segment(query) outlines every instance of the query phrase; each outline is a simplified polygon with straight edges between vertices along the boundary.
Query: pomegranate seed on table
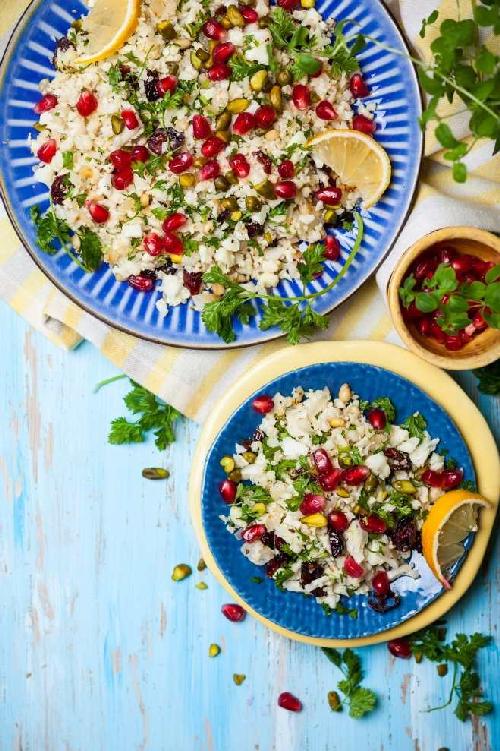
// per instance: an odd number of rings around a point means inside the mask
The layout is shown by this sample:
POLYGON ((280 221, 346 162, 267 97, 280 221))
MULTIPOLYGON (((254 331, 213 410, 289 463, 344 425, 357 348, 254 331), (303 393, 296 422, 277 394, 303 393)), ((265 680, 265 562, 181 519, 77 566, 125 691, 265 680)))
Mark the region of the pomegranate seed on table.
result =
POLYGON ((37 157, 43 162, 47 164, 51 162, 57 151, 57 144, 55 139, 49 139, 38 149, 37 153, 37 157))
POLYGON ((244 135, 256 127, 256 122, 255 118, 253 114, 248 112, 243 112, 238 114, 234 121, 232 126, 233 132, 239 135, 244 135))
POLYGON ((226 148, 226 144, 223 140, 216 136, 209 136, 204 142, 201 147, 201 152, 203 156, 207 158, 211 158, 216 156, 222 151, 226 148))
POLYGON ((408 640, 404 638, 397 638, 387 642, 387 646, 390 653, 395 657, 403 659, 409 659, 412 653, 410 644, 408 640))
POLYGON ((334 120, 337 116, 336 111, 333 106, 330 102, 326 100, 321 100, 317 105, 315 111, 317 116, 321 119, 327 121, 334 120))
POLYGON ((156 278, 147 276, 139 275, 130 275, 127 281, 130 286, 138 291, 143 292, 150 292, 154 290, 156 278))
POLYGON ((331 527, 337 531, 342 532, 346 530, 349 526, 349 522, 347 516, 343 512, 338 510, 334 510, 328 514, 328 522, 331 527))
POLYGON ((105 207, 91 200, 88 205, 88 210, 92 218, 96 223, 101 224, 105 223, 109 218, 109 210, 105 207))
POLYGON ((114 188, 118 190, 123 190, 129 187, 133 183, 134 177, 134 173, 130 167, 125 166, 115 171, 111 178, 111 182, 114 188))
POLYGON ((214 40, 219 41, 225 36, 225 30, 221 23, 216 20, 212 18, 204 23, 202 27, 203 34, 209 38, 214 40))
POLYGON ((193 116, 191 124, 192 124, 193 135, 195 139, 204 139, 208 138, 211 134, 211 126, 207 118, 201 115, 197 114, 193 116))
POLYGON ((55 108, 58 102, 57 96, 49 93, 43 96, 36 104, 34 107, 34 111, 38 114, 49 111, 55 108))
POLYGON ((390 592, 390 583, 388 575, 385 571, 379 571, 373 578, 371 584, 372 584, 372 588, 377 597, 386 597, 390 592))
POLYGON ((382 409, 378 408, 374 408, 369 411, 366 416, 371 425, 377 430, 381 430, 385 428, 387 422, 387 418, 385 413, 382 409))
POLYGON ((261 524, 252 524, 245 529, 242 534, 242 539, 247 542, 253 542, 261 539, 266 531, 265 525, 261 524))
POLYGON ((157 256, 161 254, 165 251, 165 246, 163 237, 155 233, 150 233, 145 235, 143 241, 144 247, 147 253, 153 257, 157 256))
POLYGON ((362 528, 369 533, 376 534, 383 534, 387 529, 387 523, 377 515, 373 514, 363 518, 360 521, 360 523, 362 528))
POLYGON ((328 186, 328 187, 320 189, 316 191, 315 196, 317 200, 322 201, 325 205, 330 206, 334 206, 339 204, 342 197, 342 193, 341 189, 335 186, 328 186))
POLYGON ((301 84, 294 84, 292 91, 292 100, 296 108, 300 110, 304 110, 311 106, 311 97, 309 88, 305 85, 301 84))
POLYGON ((88 91, 83 91, 78 100, 76 104, 77 110, 82 117, 87 117, 91 115, 98 107, 98 101, 96 97, 92 92, 88 91))
POLYGON ((361 484, 367 479, 370 474, 370 470, 366 466, 358 465, 358 466, 347 469, 344 472, 343 481, 347 484, 356 486, 361 484))
POLYGON ((330 458, 328 454, 325 449, 320 448, 313 451, 313 460, 320 475, 329 473, 333 471, 333 466, 330 458))
POLYGON ((320 475, 319 479, 319 483, 323 490, 327 491, 331 491, 335 489, 342 482, 344 475, 344 470, 337 468, 333 468, 330 472, 320 475))
POLYGON ((164 95, 168 92, 173 92, 177 88, 178 80, 176 76, 168 75, 158 80, 157 87, 158 91, 162 97, 164 95))
POLYGON ((247 177, 250 171, 250 166, 246 158, 243 154, 238 153, 229 157, 228 161, 234 174, 239 178, 243 178, 247 177))
POLYGON ((146 146, 141 145, 137 145, 132 149, 131 154, 131 162, 147 162, 149 158, 150 154, 146 146))
POLYGON ((115 169, 121 169, 125 167, 130 167, 132 160, 132 153, 124 149, 118 149, 110 153, 109 158, 115 169))
POLYGON ((257 127, 263 129, 267 130, 273 125, 277 118, 276 110, 270 105, 262 105, 255 111, 254 115, 257 127))
POLYGON ((210 68, 207 73, 207 77, 212 81, 219 81, 224 80, 230 78, 231 74, 231 70, 227 64, 223 63, 217 63, 210 68))
POLYGON ((310 515, 321 512, 325 509, 326 500, 324 496, 316 494, 310 493, 306 493, 301 504, 299 508, 303 515, 310 515))
POLYGON ((222 63, 226 63, 230 58, 235 53, 236 49, 235 45, 229 42, 224 42, 216 45, 212 53, 213 57, 214 63, 218 64, 222 63))
POLYGON ((252 402, 252 408, 258 413, 263 415, 269 413, 274 409, 274 403, 273 398, 265 394, 255 397, 252 402))
POLYGON ((343 567, 344 572, 349 576, 353 578, 361 578, 364 573, 364 569, 353 557, 349 555, 345 559, 343 567))
POLYGON ((335 261, 340 257, 341 249, 340 243, 338 239, 332 235, 327 235, 324 242, 325 246, 324 255, 325 259, 329 261, 335 261))
POLYGON ((432 487, 440 488, 441 486, 442 478, 441 473, 430 469, 426 469, 423 473, 421 478, 424 483, 432 487))
POLYGON ((278 172, 280 176, 284 179, 289 179, 295 176, 295 166, 291 160, 287 159, 280 163, 278 167, 278 172))
POLYGON ((225 502, 229 504, 233 503, 236 497, 237 487, 237 483, 228 479, 223 480, 219 486, 219 490, 220 494, 225 502))
POLYGON ((127 129, 133 130, 139 127, 140 123, 138 118, 136 114, 133 110, 127 110, 129 109, 121 111, 121 117, 127 129))
POLYGON ((295 197, 297 193, 297 189, 296 185, 293 181, 289 180, 280 181, 275 184, 274 188, 276 196, 285 200, 291 200, 295 197))
POLYGON ((182 255, 184 251, 184 246, 182 240, 175 234, 168 231, 164 233, 163 241, 166 253, 170 253, 176 255, 182 255))
POLYGON ((174 212, 167 217, 163 222, 163 230, 166 232, 172 232, 177 230, 183 226, 187 223, 187 216, 180 212, 174 212))
POLYGON ((355 98, 364 98, 370 94, 370 90, 363 77, 360 73, 356 73, 352 75, 349 83, 349 87, 352 94, 355 98))
POLYGON ((264 152, 260 151, 254 152, 254 154, 259 162, 262 166, 264 170, 265 174, 271 174, 273 165, 272 161, 269 156, 267 156, 264 152))
POLYGON ((183 286, 187 288, 192 295, 196 295, 200 293, 202 287, 203 275, 201 272, 188 272, 185 268, 183 271, 183 286))
POLYGON ((200 170, 199 175, 201 181, 209 180, 213 180, 220 175, 220 166, 216 160, 209 160, 206 164, 202 166, 200 170))
POLYGON ((257 11, 253 8, 249 6, 239 6, 239 10, 244 19, 247 24, 256 23, 259 18, 257 11))
POLYGON ((442 471, 441 486, 443 489, 450 490, 457 487, 462 482, 463 478, 463 471, 461 468, 451 469, 442 471))
MULTIPOLYGON (((278 706, 285 709, 289 711, 298 712, 302 710, 302 704, 299 699, 289 692, 282 692, 278 698, 278 706)), ((286 0, 278 0, 278 4, 283 7, 282 3, 286 0)))
POLYGON ((188 152, 182 152, 171 159, 168 166, 170 170, 175 174, 180 174, 190 168, 193 164, 194 160, 192 155, 188 152))
POLYGON ((356 114, 353 118, 353 129, 361 132, 367 135, 373 135, 376 129, 376 124, 374 120, 371 120, 363 115, 356 114))
POLYGON ((240 622, 244 620, 246 616, 246 613, 242 606, 233 603, 229 603, 221 606, 221 612, 226 618, 232 622, 240 622))

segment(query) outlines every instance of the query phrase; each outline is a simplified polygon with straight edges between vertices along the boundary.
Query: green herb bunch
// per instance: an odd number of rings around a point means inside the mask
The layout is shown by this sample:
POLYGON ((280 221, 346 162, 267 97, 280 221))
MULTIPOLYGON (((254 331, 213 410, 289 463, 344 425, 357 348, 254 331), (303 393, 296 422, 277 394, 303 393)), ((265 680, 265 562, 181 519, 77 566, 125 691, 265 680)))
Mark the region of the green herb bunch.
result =
POLYGON ((82 226, 75 234, 66 222, 57 216, 53 207, 43 214, 38 206, 33 206, 31 210, 31 217, 37 232, 37 243, 42 251, 53 256, 59 248, 53 242, 58 242, 77 264, 87 272, 95 272, 99 267, 103 258, 102 244, 98 235, 87 227, 82 226), (79 248, 77 254, 72 243, 73 233, 79 238, 79 248))

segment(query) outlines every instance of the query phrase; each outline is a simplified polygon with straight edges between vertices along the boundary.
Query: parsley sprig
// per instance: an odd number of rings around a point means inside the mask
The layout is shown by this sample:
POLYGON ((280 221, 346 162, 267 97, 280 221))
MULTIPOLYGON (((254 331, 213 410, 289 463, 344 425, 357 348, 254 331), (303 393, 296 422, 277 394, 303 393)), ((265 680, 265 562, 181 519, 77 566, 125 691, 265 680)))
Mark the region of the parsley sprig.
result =
POLYGON ((334 705, 329 703, 334 711, 341 711, 344 702, 349 709, 349 716, 355 719, 361 718, 375 709, 377 702, 377 697, 374 691, 361 686, 363 675, 360 657, 349 648, 342 651, 332 648, 322 648, 323 654, 344 674, 344 678, 338 682, 337 688, 343 693, 343 702, 339 700, 334 705))
POLYGON ((473 371, 478 379, 478 388, 481 393, 492 395, 500 395, 500 359, 489 365, 473 371))
POLYGON ((31 217, 37 232, 37 244, 44 253, 54 255, 59 248, 53 243, 59 243, 64 250, 69 254, 75 263, 87 272, 92 272, 98 270, 103 258, 102 243, 97 234, 88 228, 83 226, 75 233, 78 237, 80 242, 79 250, 77 255, 72 244, 72 238, 73 234, 67 222, 57 216, 53 208, 49 208, 43 215, 38 205, 31 208, 31 217))

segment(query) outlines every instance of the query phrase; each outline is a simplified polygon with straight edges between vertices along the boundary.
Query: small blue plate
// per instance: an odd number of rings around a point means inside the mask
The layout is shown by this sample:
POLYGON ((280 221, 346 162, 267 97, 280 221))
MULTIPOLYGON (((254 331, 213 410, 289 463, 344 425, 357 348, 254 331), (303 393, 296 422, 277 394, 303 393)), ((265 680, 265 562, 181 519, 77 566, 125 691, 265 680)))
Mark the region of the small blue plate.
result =
MULTIPOLYGON (((412 559, 422 577, 418 579, 402 576, 392 587, 402 596, 399 606, 384 614, 377 613, 368 606, 365 594, 342 599, 347 608, 358 608, 358 617, 354 619, 346 615, 326 615, 314 599, 295 593, 280 591, 272 580, 266 578, 263 567, 255 566, 240 552, 241 542, 228 532, 219 517, 229 509, 220 498, 217 485, 226 477, 219 463, 222 456, 233 453, 235 444, 251 436, 262 419, 251 407, 253 393, 232 415, 219 433, 206 459, 202 490, 202 522, 207 541, 219 569, 230 585, 245 602, 261 616, 290 631, 314 638, 350 639, 369 636, 385 631, 411 618, 440 596, 444 591, 432 574, 421 555, 414 553, 412 559), (264 581, 258 584, 251 581, 254 576, 263 576, 264 581)), ((334 394, 345 381, 364 399, 370 401, 379 396, 388 396, 396 406, 398 424, 417 410, 426 418, 430 435, 441 438, 439 450, 445 450, 464 470, 464 479, 475 482, 473 464, 467 447, 457 428, 445 411, 430 397, 409 381, 385 369, 366 364, 348 362, 319 363, 290 372, 265 385, 258 393, 289 395, 294 387, 300 385, 306 390, 328 387, 334 394)), ((451 570, 451 580, 455 577, 465 558, 466 552, 451 570)), ((469 550, 475 537, 472 533, 466 540, 465 549, 469 550)))
MULTIPOLYGON (((72 21, 87 11, 81 0, 33 0, 10 41, 0 69, 1 90, 0 95, 0 192, 17 233, 37 264, 56 286, 82 308, 111 325, 139 337, 167 344, 197 348, 220 348, 258 343, 283 335, 278 328, 260 331, 261 310, 257 305, 257 314, 247 325, 235 324, 237 340, 230 345, 204 328, 200 313, 187 304, 175 307, 164 316, 155 307, 160 293, 139 293, 123 282, 117 282, 109 266, 104 263, 96 273, 84 273, 64 251, 49 257, 38 248, 29 208, 38 204, 43 211, 48 205, 47 187, 34 181, 33 170, 36 161, 29 147, 29 138, 36 136, 33 107, 39 98, 38 86, 41 79, 54 77, 54 70, 51 62, 57 38, 65 34, 72 21)), ((317 313, 328 313, 351 295, 374 272, 395 239, 410 207, 416 184, 422 152, 422 137, 418 122, 421 111, 421 101, 415 71, 406 55, 407 48, 394 22, 379 0, 326 0, 317 8, 325 19, 333 15, 337 20, 350 19, 345 28, 346 34, 361 32, 368 37, 378 39, 384 48, 369 41, 358 57, 365 77, 371 88, 369 100, 377 102, 377 139, 389 154, 393 169, 391 185, 381 200, 370 210, 362 213, 365 226, 365 237, 353 264, 336 287, 313 302, 317 313)), ((312 293, 328 285, 337 276, 342 263, 327 263, 322 277, 308 285, 307 292, 312 293)), ((353 232, 338 232, 344 261, 354 242, 353 232)), ((301 294, 298 283, 281 282, 275 294, 289 296, 301 294)))

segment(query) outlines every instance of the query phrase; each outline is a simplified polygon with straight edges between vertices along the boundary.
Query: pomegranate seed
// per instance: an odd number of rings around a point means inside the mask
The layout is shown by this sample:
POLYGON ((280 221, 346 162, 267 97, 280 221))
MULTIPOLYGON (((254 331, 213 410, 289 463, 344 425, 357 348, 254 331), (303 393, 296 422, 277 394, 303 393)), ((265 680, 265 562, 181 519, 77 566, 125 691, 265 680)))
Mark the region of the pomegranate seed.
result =
POLYGON ((442 478, 441 473, 430 469, 428 469, 423 472, 422 477, 422 481, 427 485, 438 488, 441 487, 442 478))
POLYGON ((239 135, 244 135, 254 128, 256 125, 256 121, 254 115, 248 112, 243 112, 238 114, 233 124, 233 132, 239 135))
POLYGON ((311 102, 310 89, 305 85, 301 84, 297 84, 293 86, 292 95, 292 99, 294 104, 297 109, 301 110, 305 110, 310 106, 311 102))
POLYGON ((323 72, 323 64, 319 61, 316 62, 320 62, 319 68, 317 69, 315 73, 308 74, 310 78, 318 78, 323 72))
POLYGON ((475 273, 479 280, 484 281, 484 278, 487 272, 493 267, 494 263, 492 262, 485 261, 479 258, 475 258, 473 266, 473 272, 475 273))
MULTIPOLYGON (((289 711, 297 712, 301 711, 302 707, 302 703, 299 699, 289 692, 282 692, 278 698, 278 706, 285 709, 289 711)), ((288 0, 278 0, 278 5, 284 7, 282 3, 284 2, 288 2, 288 0)))
POLYGON ((387 646, 390 653, 395 657, 405 659, 409 659, 411 656, 411 648, 410 644, 408 640, 404 638, 398 638, 387 642, 387 646))
POLYGON ((297 193, 297 189, 296 184, 290 180, 286 180, 277 182, 274 187, 276 196, 283 199, 288 200, 294 199, 297 193))
POLYGON ((235 45, 229 42, 225 42, 223 43, 217 44, 213 51, 213 59, 215 64, 226 63, 234 53, 235 53, 236 49, 235 45))
POLYGON ((438 255, 438 259, 440 263, 450 264, 452 260, 456 257, 456 251, 452 248, 445 246, 439 250, 438 255))
POLYGON ((421 335, 427 337, 431 335, 431 319, 426 317, 422 317, 417 323, 417 329, 421 335))
POLYGON ((322 512, 325 508, 326 500, 324 496, 310 493, 305 493, 303 500, 299 507, 302 514, 309 515, 322 512))
POLYGON ((163 230, 166 232, 172 232, 177 230, 183 226, 187 223, 187 217, 183 213, 179 212, 174 212, 167 217, 163 222, 163 230))
POLYGON ((115 171, 111 178, 111 182, 114 188, 118 190, 123 190, 127 188, 132 184, 134 179, 134 175, 131 167, 123 167, 115 171))
POLYGON ((226 618, 232 622, 240 622, 244 620, 246 616, 246 612, 240 605, 231 603, 222 605, 221 611, 226 618))
POLYGON ((209 38, 214 40, 219 41, 225 36, 225 30, 223 26, 215 19, 211 18, 205 22, 202 28, 203 33, 209 38))
POLYGON ((232 170, 235 175, 240 178, 244 178, 247 177, 250 171, 250 166, 246 158, 243 154, 238 153, 228 158, 228 160, 232 170))
POLYGON ((330 261, 334 261, 338 259, 340 255, 341 249, 340 243, 337 238, 332 235, 327 235, 324 242, 325 247, 324 252, 324 256, 326 260, 330 261))
POLYGON ((109 158, 115 169, 120 169, 130 167, 132 160, 132 153, 123 149, 118 149, 110 153, 109 158))
POLYGON ((379 408, 374 408, 367 413, 367 418, 373 428, 377 430, 381 430, 385 428, 387 420, 385 412, 379 408))
POLYGON ((488 326, 487 322, 485 320, 481 314, 477 313, 478 314, 475 314, 472 321, 475 331, 478 332, 484 331, 488 326))
POLYGON ((88 117, 97 109, 98 105, 98 101, 95 95, 91 92, 87 91, 83 91, 78 100, 76 104, 77 110, 82 117, 88 117))
POLYGON ((265 174, 271 174, 273 165, 272 161, 269 156, 267 156, 264 152, 260 151, 254 152, 254 154, 259 162, 262 166, 264 170, 265 174))
POLYGON ((328 516, 328 522, 330 526, 334 529, 339 532, 343 532, 348 528, 349 524, 348 518, 343 512, 338 510, 333 510, 328 516))
POLYGON ((157 87, 158 93, 162 96, 169 92, 174 92, 177 86, 178 81, 176 76, 168 75, 158 80, 157 87))
POLYGON ((51 162, 57 151, 57 144, 55 139, 49 139, 38 149, 37 154, 38 158, 43 162, 47 164, 51 162))
POLYGON ((456 469, 443 470, 442 474, 441 487, 444 489, 449 490, 457 487, 462 482, 463 478, 463 470, 460 468, 456 469))
POLYGON ((142 145, 138 145, 133 148, 131 154, 131 162, 142 162, 144 163, 148 161, 150 155, 147 147, 142 145))
POLYGON ((404 318, 411 320, 416 320, 422 317, 422 312, 416 307, 415 302, 412 302, 409 307, 404 309, 404 318))
POLYGON ((376 534, 382 534, 386 531, 387 527, 385 521, 378 516, 373 514, 361 519, 360 523, 363 529, 369 533, 376 534))
POLYGON ((319 478, 319 483, 323 490, 328 491, 335 490, 343 479, 344 474, 344 470, 335 467, 332 471, 322 475, 319 478))
POLYGON ((457 351, 463 348, 464 344, 463 340, 459 334, 455 335, 446 335, 444 343, 447 350, 453 351, 457 351))
POLYGON ((254 524, 249 526, 243 531, 242 535, 242 539, 247 542, 254 542, 260 539, 266 531, 266 527, 262 524, 254 524))
POLYGON ((195 139, 205 139, 211 135, 211 127, 209 121, 203 115, 195 114, 192 119, 192 123, 193 135, 195 139))
POLYGON ((109 210, 105 207, 95 202, 91 201, 88 205, 88 209, 90 214, 95 223, 102 224, 108 221, 109 215, 109 210))
POLYGON ((121 117, 127 129, 133 130, 139 127, 139 120, 136 114, 133 110, 123 110, 121 113, 121 117))
POLYGON ((337 115, 336 111, 331 103, 326 100, 322 100, 317 104, 316 109, 316 114, 320 119, 328 121, 335 119, 337 115))
POLYGON ((183 272, 183 286, 187 288, 190 291, 191 295, 196 295, 200 293, 202 287, 203 275, 201 272, 189 272, 184 269, 183 272))
POLYGON ((34 107, 34 111, 38 114, 49 111, 56 107, 58 100, 56 96, 50 93, 44 95, 37 103, 34 107))
POLYGON ((475 262, 475 258, 467 254, 462 254, 457 256, 451 261, 451 265, 457 274, 464 274, 470 271, 473 267, 475 262))
POLYGON ((216 136, 211 136, 206 139, 202 145, 201 150, 203 156, 207 158, 211 158, 216 156, 222 151, 226 148, 226 144, 223 140, 216 136))
POLYGON ((278 167, 278 172, 280 176, 284 179, 289 179, 295 176, 295 166, 291 160, 287 159, 282 162, 278 167))
POLYGON ((208 180, 213 180, 220 175, 220 166, 216 160, 210 160, 200 169, 199 176, 201 181, 208 180))
POLYGON ((372 582, 372 588, 377 597, 386 597, 390 592, 390 582, 387 573, 384 571, 380 571, 373 577, 372 582))
POLYGON ((154 290, 155 284, 155 278, 153 277, 138 275, 130 275, 127 281, 129 285, 133 288, 141 292, 150 292, 154 290))
POLYGON ((370 94, 370 90, 363 77, 360 73, 355 73, 351 78, 349 83, 349 87, 352 94, 355 98, 364 98, 370 94))
POLYGON ((335 186, 329 186, 316 191, 316 199, 323 202, 326 205, 330 206, 334 206, 339 204, 342 197, 342 193, 341 189, 335 186))
POLYGON ((255 9, 248 6, 239 6, 240 12, 244 19, 247 24, 255 23, 259 20, 259 15, 255 9))
POLYGON ((282 8, 290 12, 297 8, 299 4, 299 0, 277 0, 277 4, 282 8))
POLYGON ((367 479, 370 474, 370 470, 366 466, 360 465, 345 470, 343 480, 347 484, 357 486, 363 483, 367 479))
POLYGON ((313 451, 313 459, 319 474, 322 475, 333 472, 333 466, 330 458, 328 454, 325 449, 320 448, 313 451))
POLYGON ((418 263, 415 268, 414 272, 415 278, 419 281, 429 278, 433 275, 438 265, 437 260, 431 258, 427 258, 418 263))
POLYGON ((219 81, 227 79, 231 77, 231 71, 227 64, 223 63, 217 63, 210 68, 207 73, 208 78, 212 81, 219 81))
POLYGON ((345 559, 343 567, 344 572, 349 576, 353 578, 361 578, 364 573, 364 569, 353 557, 349 555, 345 559))
POLYGON ((219 491, 224 501, 229 504, 233 503, 236 497, 237 487, 237 483, 226 478, 219 486, 219 491))
POLYGON ((368 135, 373 135, 376 129, 376 124, 374 120, 371 120, 363 115, 356 114, 353 118, 353 129, 357 130, 368 135))
POLYGON ((178 236, 171 232, 167 230, 164 234, 163 242, 164 241, 165 252, 175 255, 182 255, 184 251, 184 246, 182 240, 178 236))
POLYGON ((145 236, 143 241, 146 252, 150 255, 154 257, 162 254, 165 250, 164 239, 159 235, 155 233, 150 233, 145 236))
POLYGON ((273 398, 264 394, 254 398, 252 402, 252 408, 258 413, 263 415, 271 412, 274 408, 274 403, 273 398))
POLYGON ((180 174, 190 168, 193 164, 193 156, 188 152, 181 152, 181 153, 172 158, 169 163, 169 170, 176 174, 180 174))
POLYGON ((254 115, 256 122, 257 127, 266 130, 270 128, 273 125, 277 118, 276 110, 270 105, 262 105, 255 111, 254 115))
POLYGON ((434 338, 439 342, 444 344, 446 340, 446 334, 442 330, 438 324, 433 320, 431 324, 431 333, 434 338))

